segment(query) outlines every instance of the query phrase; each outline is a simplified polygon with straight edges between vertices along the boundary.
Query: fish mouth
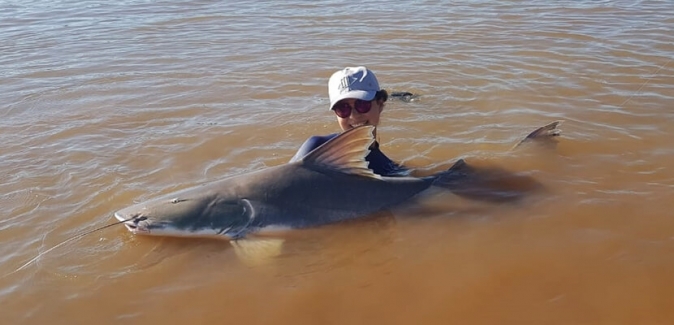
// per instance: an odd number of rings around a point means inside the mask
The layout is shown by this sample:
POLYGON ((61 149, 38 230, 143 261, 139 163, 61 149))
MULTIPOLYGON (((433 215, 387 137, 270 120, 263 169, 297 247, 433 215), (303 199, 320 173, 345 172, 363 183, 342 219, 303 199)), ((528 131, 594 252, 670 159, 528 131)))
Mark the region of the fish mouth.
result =
POLYGON ((149 234, 150 230, 148 229, 146 224, 142 223, 145 219, 146 221, 146 217, 142 217, 138 216, 131 218, 126 218, 119 213, 115 213, 114 215, 116 219, 123 223, 127 230, 134 234, 149 234))

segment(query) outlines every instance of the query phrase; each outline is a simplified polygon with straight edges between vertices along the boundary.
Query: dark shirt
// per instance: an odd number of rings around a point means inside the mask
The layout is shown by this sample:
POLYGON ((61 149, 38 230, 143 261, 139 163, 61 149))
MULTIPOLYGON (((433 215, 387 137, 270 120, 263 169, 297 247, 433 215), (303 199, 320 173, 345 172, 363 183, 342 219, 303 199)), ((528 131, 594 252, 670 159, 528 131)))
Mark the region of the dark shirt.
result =
MULTIPOLYGON (((405 176, 409 175, 409 170, 403 166, 396 163, 386 156, 379 148, 379 145, 376 141, 370 149, 370 153, 365 158, 369 163, 368 167, 376 174, 383 176, 387 176, 391 177, 398 176, 405 176)), ((337 133, 325 136, 313 136, 306 140, 294 156, 290 161, 292 162, 300 159, 313 150, 329 140, 337 136, 339 134, 337 133)))

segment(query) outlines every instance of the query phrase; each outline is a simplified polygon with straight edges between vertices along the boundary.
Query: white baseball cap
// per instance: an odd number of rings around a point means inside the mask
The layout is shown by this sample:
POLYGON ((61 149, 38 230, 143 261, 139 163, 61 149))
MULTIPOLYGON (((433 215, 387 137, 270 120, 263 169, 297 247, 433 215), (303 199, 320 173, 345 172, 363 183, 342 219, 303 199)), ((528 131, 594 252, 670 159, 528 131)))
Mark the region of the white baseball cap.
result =
POLYGON ((374 73, 370 70, 362 66, 358 67, 347 67, 334 73, 329 80, 328 87, 330 102, 330 111, 333 107, 338 101, 347 98, 354 98, 368 101, 374 99, 376 92, 380 90, 378 81, 374 73))

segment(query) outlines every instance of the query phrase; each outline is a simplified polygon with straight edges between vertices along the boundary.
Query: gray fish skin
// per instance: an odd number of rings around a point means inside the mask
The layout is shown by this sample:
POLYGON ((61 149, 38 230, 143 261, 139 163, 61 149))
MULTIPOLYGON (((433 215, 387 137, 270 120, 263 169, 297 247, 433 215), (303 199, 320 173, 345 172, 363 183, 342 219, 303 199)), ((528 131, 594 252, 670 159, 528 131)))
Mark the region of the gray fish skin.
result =
MULTIPOLYGON (((448 170, 432 176, 420 178, 410 177, 383 177, 374 174, 368 168, 365 159, 374 140, 372 126, 363 126, 345 132, 327 142, 298 161, 216 181, 208 184, 187 189, 134 205, 115 213, 115 217, 123 222, 132 233, 145 235, 194 237, 224 237, 230 239, 240 239, 250 234, 311 227, 357 218, 404 203, 433 186, 444 188, 456 195, 469 199, 503 203, 517 201, 527 193, 543 188, 538 182, 527 176, 516 175, 499 168, 479 168, 467 165, 464 160, 459 160, 448 170)), ((557 127, 561 122, 557 121, 538 129, 529 135, 525 140, 548 139, 559 134, 557 127)))
POLYGON ((337 171, 307 168, 300 163, 292 163, 230 178, 171 194, 161 198, 141 203, 119 211, 114 215, 120 220, 141 217, 148 218, 132 224, 129 229, 136 234, 163 235, 193 236, 224 235, 232 238, 241 237, 251 232, 258 232, 266 228, 275 229, 313 227, 355 218, 381 210, 407 200, 431 186, 433 178, 393 178, 371 179, 361 176, 344 174, 337 171))
MULTIPOLYGON (((126 208, 114 213, 117 220, 129 220, 124 223, 132 233, 147 235, 201 237, 222 236, 232 239, 242 238, 248 234, 280 229, 292 229, 313 227, 355 218, 388 208, 405 201, 432 186, 436 177, 419 178, 409 177, 385 178, 374 174, 358 165, 362 162, 356 161, 351 171, 340 170, 338 166, 323 163, 319 161, 303 160, 232 177, 184 190, 126 208)), ((356 160, 363 161, 371 142, 371 128, 359 131, 370 133, 366 142, 360 141, 356 149, 356 160)), ((345 149, 338 149, 326 152, 328 155, 345 149)), ((348 145, 347 149, 353 149, 355 145, 348 145)))

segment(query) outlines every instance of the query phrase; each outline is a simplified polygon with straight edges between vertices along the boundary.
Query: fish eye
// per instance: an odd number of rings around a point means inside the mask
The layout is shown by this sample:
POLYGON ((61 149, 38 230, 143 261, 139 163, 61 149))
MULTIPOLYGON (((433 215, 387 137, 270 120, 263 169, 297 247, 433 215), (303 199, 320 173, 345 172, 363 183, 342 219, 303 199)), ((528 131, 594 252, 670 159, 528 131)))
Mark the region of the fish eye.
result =
POLYGON ((184 199, 174 198, 170 200, 170 204, 171 203, 175 204, 180 202, 185 201, 184 199))
POLYGON ((147 220, 147 217, 143 216, 139 217, 134 219, 134 223, 136 223, 136 224, 142 221, 147 220))

